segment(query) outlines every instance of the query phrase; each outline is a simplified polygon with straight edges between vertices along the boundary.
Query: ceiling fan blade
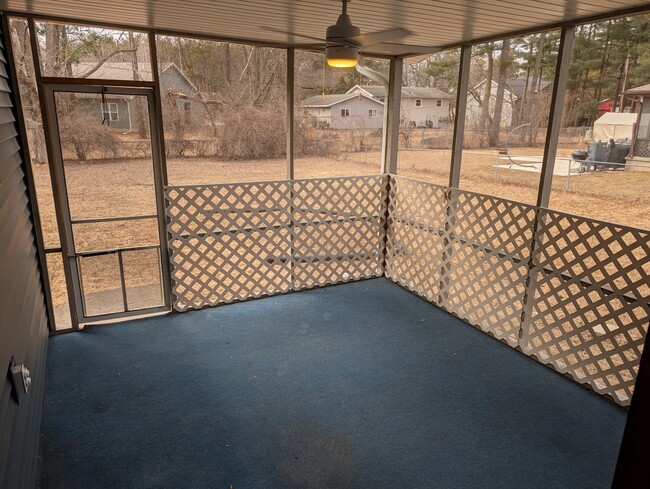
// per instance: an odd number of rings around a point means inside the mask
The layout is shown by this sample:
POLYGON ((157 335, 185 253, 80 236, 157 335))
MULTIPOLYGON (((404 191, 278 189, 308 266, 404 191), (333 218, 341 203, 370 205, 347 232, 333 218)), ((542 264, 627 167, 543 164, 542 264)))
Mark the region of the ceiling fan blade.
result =
POLYGON ((403 28, 392 28, 386 30, 373 32, 350 37, 345 39, 357 43, 360 47, 365 48, 389 41, 393 41, 401 39, 411 34, 411 32, 403 28))
POLYGON ((295 32, 287 31, 267 26, 260 26, 260 28, 273 32, 290 36, 298 37, 311 40, 317 41, 324 44, 325 40, 322 38, 300 34, 295 32))
POLYGON ((425 55, 432 54, 439 51, 438 48, 423 46, 384 42, 373 46, 373 51, 380 53, 398 56, 421 55, 425 55))
POLYGON ((296 49, 300 50, 313 51, 322 51, 326 48, 326 44, 324 43, 314 43, 312 44, 296 44, 291 46, 295 48, 296 49))

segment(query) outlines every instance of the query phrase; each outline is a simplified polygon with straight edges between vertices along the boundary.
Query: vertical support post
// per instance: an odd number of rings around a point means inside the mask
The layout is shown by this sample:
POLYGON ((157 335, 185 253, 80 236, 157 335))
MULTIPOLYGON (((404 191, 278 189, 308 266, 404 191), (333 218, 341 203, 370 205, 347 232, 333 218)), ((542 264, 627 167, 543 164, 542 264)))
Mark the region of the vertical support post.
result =
POLYGON ((162 172, 162 182, 164 186, 168 186, 168 176, 167 172, 164 134, 164 129, 162 113, 162 97, 160 85, 160 80, 158 68, 158 63, 155 33, 151 30, 148 34, 148 38, 150 54, 150 63, 152 71, 152 80, 154 83, 154 100, 156 127, 151 127, 151 132, 155 129, 158 134, 159 144, 162 150, 160 156, 160 164, 162 172))
POLYGON ((53 146, 53 130, 59 130, 56 126, 56 116, 54 103, 48 103, 42 80, 39 46, 37 40, 35 23, 33 18, 29 18, 28 23, 30 40, 35 76, 41 111, 41 117, 45 140, 46 151, 51 180, 61 248, 61 254, 68 296, 70 316, 73 329, 79 329, 79 319, 82 315, 80 295, 76 294, 73 285, 73 273, 70 256, 73 252, 73 246, 68 241, 66 227, 69 223, 66 214, 63 210, 62 189, 65 184, 55 167, 55 150, 53 146))
POLYGON ((41 222, 31 162, 31 157, 28 144, 26 127, 23 115, 22 102, 17 76, 15 61, 11 39, 11 27, 7 15, 2 15, 1 21, 2 25, 2 38, 7 58, 14 102, 14 116, 17 122, 20 141, 20 153, 23 163, 28 192, 34 230, 38 254, 41 277, 47 312, 49 329, 51 333, 55 331, 55 318, 48 273, 44 239, 42 232, 41 222))
POLYGON ((290 180, 294 179, 294 158, 295 104, 295 48, 287 48, 287 63, 286 86, 287 119, 286 123, 287 127, 287 178, 290 180))
POLYGON ((457 86, 456 108, 451 156, 449 180, 449 187, 446 191, 446 217, 444 225, 444 231, 443 250, 441 256, 441 263, 438 302, 439 307, 448 310, 447 300, 449 296, 449 280, 448 273, 451 268, 453 232, 456 224, 457 198, 457 193, 454 189, 459 187, 467 101, 469 86, 469 81, 471 54, 471 45, 461 47, 459 70, 457 86))
MULTIPOLYGON (((294 162, 295 134, 295 48, 287 48, 287 63, 286 86, 287 119, 286 123, 287 135, 287 179, 291 180, 295 179, 294 162)), ((289 185, 289 210, 290 214, 289 231, 289 253, 288 260, 290 285, 290 289, 294 290, 295 277, 294 274, 294 225, 294 183, 290 180, 289 185)))
POLYGON ((403 59, 399 58, 391 58, 390 63, 388 92, 385 101, 385 109, 384 145, 382 153, 382 173, 397 173, 397 164, 399 137, 399 130, 401 99, 402 77, 403 59))
POLYGON ((569 76, 569 70, 575 32, 575 27, 569 26, 562 28, 551 101, 548 129, 546 136, 545 147, 538 192, 537 207, 548 207, 550 195, 562 117, 565 93, 569 76))
POLYGON ((454 123, 453 143, 452 143, 449 186, 455 188, 459 187, 465 124, 466 114, 467 99, 469 87, 469 81, 471 54, 471 45, 461 47, 460 63, 457 86, 456 109, 454 123))
POLYGON ((153 96, 148 97, 149 117, 153 160, 157 207, 159 229, 162 283, 165 306, 171 308, 173 303, 170 266, 169 261, 169 253, 166 212, 164 189, 168 184, 164 135, 164 126, 162 112, 162 98, 158 66, 156 40, 154 32, 150 31, 148 35, 150 54, 150 62, 154 84, 153 96))
POLYGON ((391 201, 390 197, 391 191, 392 176, 388 175, 381 177, 386 183, 385 187, 382 185, 386 192, 383 197, 382 202, 385 207, 384 211, 384 215, 382 249, 383 256, 382 259, 382 276, 386 277, 386 269, 388 265, 388 244, 390 229, 390 205, 391 201))

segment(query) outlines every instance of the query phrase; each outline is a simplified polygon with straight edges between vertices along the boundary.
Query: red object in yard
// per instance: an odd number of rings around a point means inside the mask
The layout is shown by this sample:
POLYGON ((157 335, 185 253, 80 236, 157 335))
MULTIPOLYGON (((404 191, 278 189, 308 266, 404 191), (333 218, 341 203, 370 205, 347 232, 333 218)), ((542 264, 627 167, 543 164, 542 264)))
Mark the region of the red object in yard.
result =
POLYGON ((612 111, 613 101, 610 97, 609 99, 602 100, 601 103, 597 108, 598 112, 598 117, 602 116, 604 113, 612 111))

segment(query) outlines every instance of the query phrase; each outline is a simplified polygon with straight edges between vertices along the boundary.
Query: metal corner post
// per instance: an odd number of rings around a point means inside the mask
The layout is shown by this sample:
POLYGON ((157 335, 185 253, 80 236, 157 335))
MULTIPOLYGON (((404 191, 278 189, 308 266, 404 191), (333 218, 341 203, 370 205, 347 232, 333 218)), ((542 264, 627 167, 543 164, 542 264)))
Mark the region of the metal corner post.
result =
POLYGON ((575 26, 570 26, 562 28, 550 108, 548 128, 546 136, 542 168, 540 177, 537 201, 537 206, 546 208, 549 204, 553 174, 562 119, 564 102, 567 83, 575 33, 575 26))
POLYGON ((389 81, 388 91, 386 99, 386 104, 384 109, 387 114, 385 118, 384 137, 384 147, 382 153, 382 173, 397 173, 397 167, 399 136, 399 131, 401 100, 402 74, 403 62, 402 58, 391 58, 390 62, 389 81))
POLYGON ((468 92, 469 88, 469 80, 472 45, 461 46, 459 73, 458 77, 456 103, 454 122, 454 127, 450 167, 449 186, 455 188, 459 187, 465 124, 468 92))
POLYGON ((294 137, 295 125, 295 48, 287 48, 287 55, 286 93, 287 113, 286 127, 287 133, 287 145, 286 154, 287 162, 287 178, 290 180, 294 179, 294 153, 295 141, 294 137))
POLYGON ((153 92, 149 97, 150 116, 151 141, 154 158, 154 172, 159 231, 160 241, 161 267, 163 281, 164 299, 165 305, 171 309, 173 303, 171 278, 169 260, 169 249, 168 236, 166 228, 167 224, 165 196, 165 188, 168 184, 168 176, 166 160, 164 126, 162 110, 162 100, 155 33, 150 31, 148 37, 150 56, 150 62, 152 69, 152 79, 154 83, 153 92))

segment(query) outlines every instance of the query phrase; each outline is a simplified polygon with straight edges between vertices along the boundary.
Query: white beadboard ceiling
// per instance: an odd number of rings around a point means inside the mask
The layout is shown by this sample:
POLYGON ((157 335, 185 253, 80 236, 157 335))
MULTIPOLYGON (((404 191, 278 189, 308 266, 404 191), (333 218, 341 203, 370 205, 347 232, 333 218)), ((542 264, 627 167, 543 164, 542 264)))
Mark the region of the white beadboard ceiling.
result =
MULTIPOLYGON (((226 39, 293 45, 308 44, 314 41, 270 31, 266 27, 291 31, 310 36, 323 37, 326 27, 335 22, 340 11, 340 2, 336 0, 34 0, 0 0, 0 5, 3 10, 67 19, 213 36, 226 39)), ((365 32, 385 29, 397 26, 405 28, 414 33, 400 43, 437 48, 529 30, 541 30, 546 27, 610 14, 614 15, 649 6, 647 0, 443 0, 351 0, 349 7, 349 13, 354 23, 365 32)), ((405 48, 399 55, 411 54, 405 48)), ((390 54, 376 50, 373 54, 390 54)))

